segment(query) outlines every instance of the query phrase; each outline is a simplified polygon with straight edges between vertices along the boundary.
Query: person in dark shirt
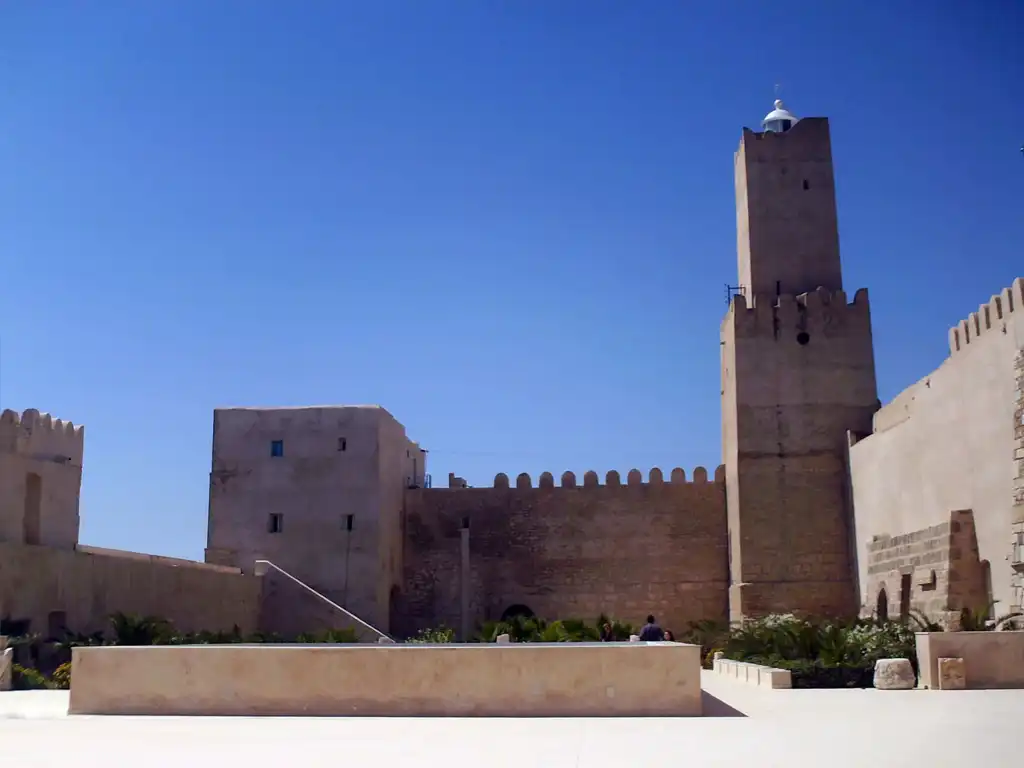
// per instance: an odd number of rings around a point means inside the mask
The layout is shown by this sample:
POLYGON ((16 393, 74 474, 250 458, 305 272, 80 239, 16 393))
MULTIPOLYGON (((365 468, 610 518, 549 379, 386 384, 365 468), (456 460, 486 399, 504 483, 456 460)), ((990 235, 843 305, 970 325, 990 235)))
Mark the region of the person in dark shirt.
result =
POLYGON ((610 623, 605 622, 600 629, 600 640, 603 642, 614 642, 615 638, 610 623))
POLYGON ((639 637, 640 642, 660 642, 664 640, 664 633, 662 628, 657 624, 654 615, 648 615, 646 623, 641 630, 639 637))

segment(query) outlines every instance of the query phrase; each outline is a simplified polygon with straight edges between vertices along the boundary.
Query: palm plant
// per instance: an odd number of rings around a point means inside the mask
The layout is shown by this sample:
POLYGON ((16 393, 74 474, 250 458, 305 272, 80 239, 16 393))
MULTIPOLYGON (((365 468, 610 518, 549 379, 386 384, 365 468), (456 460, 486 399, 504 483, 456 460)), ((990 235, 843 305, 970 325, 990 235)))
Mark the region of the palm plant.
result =
POLYGON ((116 612, 109 617, 115 645, 125 645, 144 646, 166 644, 174 635, 174 628, 167 620, 153 616, 141 616, 116 612))
POLYGON ((960 627, 962 631, 996 631, 1002 628, 1012 628, 1024 614, 1020 612, 1009 613, 997 618, 993 618, 995 602, 973 609, 965 608, 960 612, 960 627))
POLYGON ((916 631, 923 632, 940 632, 944 631, 944 627, 940 624, 931 620, 928 616, 918 609, 912 609, 905 618, 900 621, 907 626, 914 625, 917 627, 916 631))

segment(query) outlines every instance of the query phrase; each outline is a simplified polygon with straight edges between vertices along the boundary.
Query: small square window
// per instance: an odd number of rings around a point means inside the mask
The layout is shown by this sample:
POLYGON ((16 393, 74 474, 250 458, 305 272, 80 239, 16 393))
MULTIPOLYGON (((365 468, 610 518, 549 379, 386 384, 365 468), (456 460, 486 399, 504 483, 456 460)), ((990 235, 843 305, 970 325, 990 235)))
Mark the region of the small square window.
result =
POLYGON ((268 532, 272 534, 282 533, 283 529, 283 514, 279 513, 272 513, 269 515, 268 526, 268 532))
POLYGON ((338 445, 337 449, 339 452, 343 452, 347 450, 347 440, 343 437, 338 437, 338 445))
POLYGON ((271 457, 283 457, 284 453, 283 440, 275 440, 271 442, 271 457))

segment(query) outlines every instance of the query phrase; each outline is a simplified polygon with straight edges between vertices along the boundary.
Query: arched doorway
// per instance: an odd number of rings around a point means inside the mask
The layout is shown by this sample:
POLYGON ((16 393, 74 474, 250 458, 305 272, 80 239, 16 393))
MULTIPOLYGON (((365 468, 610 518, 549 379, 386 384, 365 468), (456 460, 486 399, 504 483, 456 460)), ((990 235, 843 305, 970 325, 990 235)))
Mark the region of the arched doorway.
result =
POLYGON ((888 599, 884 585, 879 591, 876 604, 876 618, 880 621, 887 621, 889 616, 888 609, 888 599))
POLYGON ((42 479, 37 473, 28 473, 26 477, 23 524, 23 539, 25 544, 34 545, 40 544, 42 479))
POLYGON ((528 606, 520 604, 515 604, 508 607, 503 613, 501 619, 503 621, 508 621, 515 618, 533 618, 535 615, 533 611, 528 606))

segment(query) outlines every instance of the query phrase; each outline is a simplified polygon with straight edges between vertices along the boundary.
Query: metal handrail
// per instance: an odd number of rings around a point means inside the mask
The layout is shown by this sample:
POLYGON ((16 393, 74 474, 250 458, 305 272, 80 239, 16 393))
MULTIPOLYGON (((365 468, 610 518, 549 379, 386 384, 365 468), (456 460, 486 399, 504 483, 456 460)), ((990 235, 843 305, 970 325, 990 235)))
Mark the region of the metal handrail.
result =
POLYGON ((388 640, 393 640, 390 636, 374 627, 346 609, 339 605, 272 562, 267 560, 255 560, 256 565, 265 565, 270 567, 282 574, 315 596, 327 603, 334 608, 373 632, 380 638, 384 638, 388 640))

